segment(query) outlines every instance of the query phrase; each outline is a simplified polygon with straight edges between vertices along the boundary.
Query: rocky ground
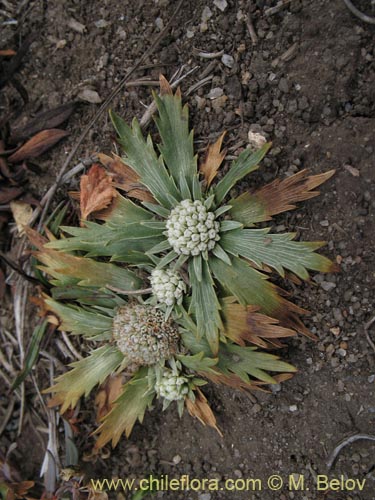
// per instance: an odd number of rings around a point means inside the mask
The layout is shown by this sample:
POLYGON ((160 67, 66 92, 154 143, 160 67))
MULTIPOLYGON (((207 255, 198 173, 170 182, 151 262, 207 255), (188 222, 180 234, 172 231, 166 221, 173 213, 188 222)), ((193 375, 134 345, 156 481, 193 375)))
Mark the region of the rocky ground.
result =
MULTIPOLYGON (((375 434, 375 377, 374 326, 365 326, 374 317, 375 151, 375 27, 356 18, 341 0, 292 0, 274 14, 270 10, 277 1, 193 0, 184 4, 158 49, 132 77, 133 83, 111 102, 111 107, 130 121, 134 115, 141 118, 150 100, 150 85, 136 84, 139 79, 155 82, 161 72, 169 78, 179 69, 182 75, 197 68, 180 83, 188 103, 198 151, 227 129, 225 143, 231 155, 248 144, 248 131, 263 133, 274 145, 262 168, 239 186, 238 191, 309 168, 314 174, 334 168, 337 174, 321 188, 321 196, 304 204, 300 210, 274 218, 274 231, 297 231, 303 239, 326 240, 325 253, 342 265, 340 273, 332 275, 314 275, 310 283, 302 286, 287 284, 297 304, 312 311, 305 324, 319 337, 317 344, 302 338, 291 341, 284 356, 300 369, 295 378, 267 394, 246 395, 216 386, 205 390, 213 405, 223 437, 185 415, 180 421, 174 408, 162 413, 158 407, 146 416, 143 426, 138 425, 129 440, 123 439, 117 448, 94 462, 87 457, 94 441, 86 435, 94 429, 91 399, 81 407, 86 431, 75 438, 82 466, 88 477, 140 477, 148 474, 218 479, 259 478, 263 483, 263 491, 160 492, 157 497, 168 499, 334 499, 373 500, 375 496, 375 443, 364 439, 344 447, 328 475, 366 481, 363 491, 316 491, 315 475, 327 473, 327 462, 335 447, 346 437, 357 434, 375 434), (275 473, 286 479, 293 473, 303 474, 309 491, 292 492, 285 485, 278 491, 269 490, 266 478, 275 473)), ((80 102, 68 122, 69 137, 39 159, 27 173, 27 191, 39 200, 55 179, 61 165, 99 105, 155 39, 171 17, 177 3, 166 0, 81 1, 67 0, 51 2, 30 1, 16 23, 2 26, 0 48, 17 50, 27 35, 35 35, 15 77, 27 92, 27 102, 12 84, 4 87, 0 104, 12 127, 43 111, 72 100, 80 102)), ((15 441, 19 447, 12 454, 24 478, 37 480, 47 441, 32 417, 25 419, 21 436, 17 437, 19 406, 15 402, 14 415, 1 435, 3 452, 15 441)), ((114 133, 106 113, 95 122, 70 167, 97 151, 111 152, 114 133)), ((27 382, 26 407, 33 406, 46 419, 31 382, 27 382)), ((1 322, 11 328, 12 309, 9 289, 1 322)), ((59 189, 53 203, 65 198, 67 192, 77 186, 77 178, 59 189)), ((375 15, 375 3, 363 0, 355 4, 369 15, 375 15)), ((3 251, 9 251, 15 241, 2 238, 3 251)), ((55 339, 50 339, 45 349, 56 352, 55 339)), ((39 380, 41 388, 49 384, 47 380, 39 380)))

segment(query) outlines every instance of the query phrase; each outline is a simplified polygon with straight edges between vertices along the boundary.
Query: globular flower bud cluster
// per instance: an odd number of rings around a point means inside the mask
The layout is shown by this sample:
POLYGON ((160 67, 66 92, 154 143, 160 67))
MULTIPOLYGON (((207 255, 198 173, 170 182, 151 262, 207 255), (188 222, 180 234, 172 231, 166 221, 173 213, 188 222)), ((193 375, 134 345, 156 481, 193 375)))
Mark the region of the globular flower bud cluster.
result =
POLYGON ((180 202, 171 212, 166 224, 167 230, 166 234, 169 242, 177 254, 197 256, 203 252, 212 250, 220 238, 219 232, 220 228, 220 223, 215 220, 215 214, 207 210, 204 204, 200 200, 192 201, 187 199, 180 202))
POLYGON ((188 383, 188 379, 180 375, 175 371, 164 367, 162 375, 160 379, 156 381, 155 386, 155 390, 158 396, 163 398, 169 401, 176 401, 184 399, 189 390, 188 383))
POLYGON ((153 306, 136 304, 119 307, 113 321, 113 336, 120 351, 122 352, 129 363, 138 366, 152 365, 161 360, 168 359, 177 352, 178 346, 179 335, 177 327, 172 320, 165 321, 165 316, 163 312, 153 306))
POLYGON ((170 269, 166 270, 160 270, 156 269, 152 271, 150 281, 153 295, 157 298, 158 302, 166 304, 168 306, 173 306, 176 302, 181 303, 183 295, 186 291, 186 285, 185 283, 178 274, 170 269))

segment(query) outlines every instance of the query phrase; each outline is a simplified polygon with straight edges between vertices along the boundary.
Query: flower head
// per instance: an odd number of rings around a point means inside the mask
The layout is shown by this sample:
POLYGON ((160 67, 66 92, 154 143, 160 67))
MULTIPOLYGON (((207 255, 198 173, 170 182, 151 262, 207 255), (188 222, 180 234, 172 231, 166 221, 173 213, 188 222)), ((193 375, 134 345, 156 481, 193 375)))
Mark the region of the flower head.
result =
POLYGON ((155 386, 155 390, 157 395, 169 401, 176 401, 183 400, 186 395, 189 391, 188 378, 185 377, 179 374, 177 370, 173 370, 168 368, 164 368, 162 372, 161 377, 156 381, 155 386))
POLYGON ((204 204, 199 200, 192 201, 187 198, 178 204, 171 212, 166 224, 167 230, 166 234, 169 242, 176 253, 180 254, 196 256, 206 251, 212 250, 220 239, 219 231, 220 229, 220 223, 215 220, 215 214, 207 210, 204 204))
POLYGON ((186 285, 178 273, 170 269, 162 270, 164 269, 153 269, 150 280, 153 294, 159 302, 168 306, 173 306, 176 302, 181 304, 183 295, 186 291, 186 285))

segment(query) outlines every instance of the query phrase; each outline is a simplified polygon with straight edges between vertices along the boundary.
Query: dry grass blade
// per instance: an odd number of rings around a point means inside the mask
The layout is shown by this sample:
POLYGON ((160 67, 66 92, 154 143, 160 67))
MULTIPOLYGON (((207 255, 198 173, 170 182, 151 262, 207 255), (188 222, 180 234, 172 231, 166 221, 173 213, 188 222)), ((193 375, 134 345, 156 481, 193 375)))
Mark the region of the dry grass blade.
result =
POLYGON ((362 440, 375 441, 375 436, 371 435, 363 434, 356 434, 344 440, 334 449, 327 462, 327 466, 328 470, 330 470, 334 464, 339 454, 343 448, 359 440, 362 440))

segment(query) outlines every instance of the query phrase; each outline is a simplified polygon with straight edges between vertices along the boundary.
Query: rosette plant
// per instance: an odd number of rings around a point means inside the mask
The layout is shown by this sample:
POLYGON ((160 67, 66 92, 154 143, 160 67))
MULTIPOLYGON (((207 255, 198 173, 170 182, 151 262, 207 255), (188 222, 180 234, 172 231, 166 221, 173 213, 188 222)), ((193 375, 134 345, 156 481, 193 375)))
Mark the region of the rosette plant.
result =
POLYGON ((330 177, 333 172, 310 176, 306 169, 284 180, 276 180, 262 188, 230 199, 229 194, 237 182, 255 170, 271 145, 266 143, 258 152, 246 149, 218 176, 225 154, 221 149, 224 133, 207 151, 199 164, 193 149, 193 132, 189 131, 187 106, 182 107, 180 91, 173 94, 167 81, 161 76, 161 93, 154 96, 158 112, 155 120, 159 138, 158 152, 150 136, 146 140, 136 119, 130 128, 115 112, 110 114, 124 154, 123 158, 98 155, 100 162, 82 177, 80 195, 81 227, 61 227, 64 237, 47 241, 29 230, 30 238, 38 250, 35 254, 43 270, 50 276, 51 292, 44 300, 51 320, 61 329, 95 342, 98 346, 83 359, 73 364, 71 370, 57 378, 56 384, 47 391, 55 394, 50 404, 61 405, 62 412, 75 406, 79 398, 101 384, 100 399, 107 410, 103 413, 96 447, 104 446, 110 439, 115 446, 123 432, 129 435, 137 419, 141 420, 155 397, 162 400, 164 409, 174 400, 181 414, 184 408, 203 422, 216 428, 216 421, 200 388, 208 380, 240 389, 260 388, 289 378, 296 368, 266 350, 282 347, 283 338, 301 333, 310 335, 298 316, 306 312, 287 300, 284 292, 268 279, 271 271, 308 280, 310 271, 331 272, 336 266, 327 258, 315 252, 323 243, 294 241, 295 234, 271 234, 270 229, 256 226, 283 211, 295 209, 295 203, 318 195, 314 189, 330 177), (117 390, 104 392, 107 383, 115 378, 117 390), (90 213, 97 221, 87 220, 90 213))

